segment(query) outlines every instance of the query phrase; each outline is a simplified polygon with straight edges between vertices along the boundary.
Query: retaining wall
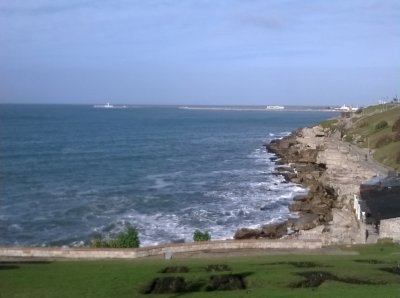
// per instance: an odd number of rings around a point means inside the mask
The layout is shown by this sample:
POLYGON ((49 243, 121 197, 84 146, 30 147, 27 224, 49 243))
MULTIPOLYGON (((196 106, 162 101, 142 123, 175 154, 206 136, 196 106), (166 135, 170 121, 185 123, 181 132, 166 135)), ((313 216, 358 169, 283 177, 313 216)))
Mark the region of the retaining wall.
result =
POLYGON ((224 250, 247 249, 317 249, 322 247, 322 240, 307 240, 305 241, 289 239, 285 240, 280 239, 278 240, 241 240, 211 241, 153 246, 134 249, 103 249, 81 248, 59 248, 37 247, 0 247, 0 257, 28 257, 51 258, 89 259, 131 259, 158 255, 211 250, 224 250))
POLYGON ((380 221, 379 234, 379 238, 391 238, 396 241, 400 241, 400 217, 396 217, 398 218, 385 219, 380 221))

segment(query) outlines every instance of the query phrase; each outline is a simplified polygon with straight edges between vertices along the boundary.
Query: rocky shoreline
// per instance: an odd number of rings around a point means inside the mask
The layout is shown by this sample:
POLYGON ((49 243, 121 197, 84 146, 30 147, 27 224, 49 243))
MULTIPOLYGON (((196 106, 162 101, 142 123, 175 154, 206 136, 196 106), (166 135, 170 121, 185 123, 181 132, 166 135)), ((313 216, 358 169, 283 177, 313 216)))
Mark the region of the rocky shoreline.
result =
POLYGON ((308 193, 294 198, 288 210, 299 213, 299 219, 290 219, 281 223, 265 225, 258 229, 241 228, 237 230, 234 236, 235 239, 267 238, 272 239, 287 237, 294 237, 303 239, 318 238, 323 239, 325 244, 356 243, 364 241, 352 211, 351 202, 354 194, 358 194, 360 183, 379 173, 374 173, 367 164, 363 164, 360 159, 360 153, 352 150, 351 146, 341 141, 339 133, 325 130, 320 126, 313 127, 300 129, 281 139, 277 139, 266 145, 267 150, 275 155, 276 173, 283 176, 286 180, 302 185, 308 189, 308 193))

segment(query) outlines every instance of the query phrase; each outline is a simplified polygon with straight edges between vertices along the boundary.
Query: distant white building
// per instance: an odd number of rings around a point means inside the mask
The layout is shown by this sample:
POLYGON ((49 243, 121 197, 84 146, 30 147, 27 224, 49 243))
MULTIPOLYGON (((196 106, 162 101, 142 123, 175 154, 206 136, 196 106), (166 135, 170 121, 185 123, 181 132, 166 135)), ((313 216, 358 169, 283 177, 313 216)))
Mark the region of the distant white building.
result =
POLYGON ((342 112, 354 112, 358 110, 359 109, 358 107, 354 108, 351 106, 347 106, 344 104, 339 108, 334 109, 342 112))

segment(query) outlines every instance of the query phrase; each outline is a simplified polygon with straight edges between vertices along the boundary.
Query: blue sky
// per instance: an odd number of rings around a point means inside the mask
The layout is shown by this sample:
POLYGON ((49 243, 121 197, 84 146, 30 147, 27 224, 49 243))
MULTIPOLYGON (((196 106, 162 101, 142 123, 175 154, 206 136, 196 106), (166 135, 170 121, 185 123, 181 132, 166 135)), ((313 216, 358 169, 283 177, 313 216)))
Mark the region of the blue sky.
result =
POLYGON ((107 102, 133 104, 184 104, 259 105, 270 104, 339 105, 343 103, 358 105, 368 104, 400 94, 400 0, 338 0, 334 1, 310 0, 240 0, 56 0, 0 0, 0 102, 83 103, 98 103, 107 102))

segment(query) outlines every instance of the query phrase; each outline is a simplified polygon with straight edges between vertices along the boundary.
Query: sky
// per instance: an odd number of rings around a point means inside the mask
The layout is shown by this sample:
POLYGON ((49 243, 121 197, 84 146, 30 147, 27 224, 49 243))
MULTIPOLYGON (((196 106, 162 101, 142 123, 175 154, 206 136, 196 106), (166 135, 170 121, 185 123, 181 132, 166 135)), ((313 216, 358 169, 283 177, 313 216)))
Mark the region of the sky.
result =
POLYGON ((400 96, 400 1, 392 0, 189 0, 0 0, 0 103, 93 103, 205 105, 339 105, 344 104, 363 105, 400 96))

